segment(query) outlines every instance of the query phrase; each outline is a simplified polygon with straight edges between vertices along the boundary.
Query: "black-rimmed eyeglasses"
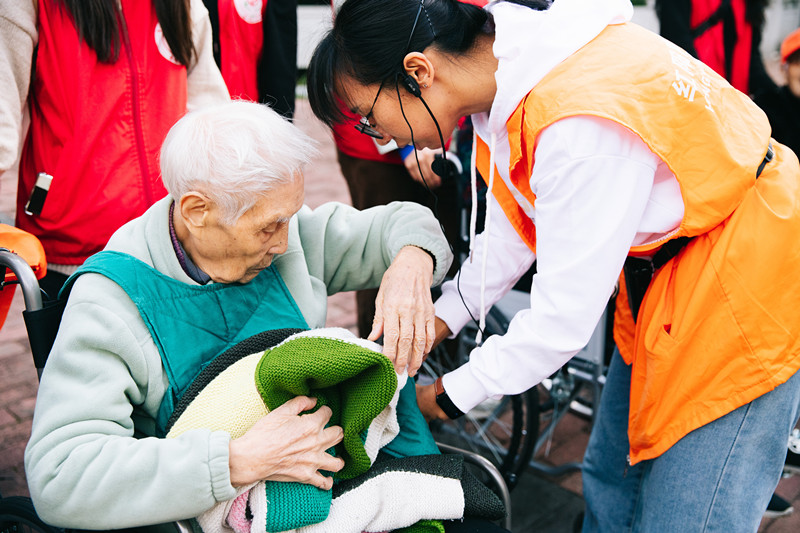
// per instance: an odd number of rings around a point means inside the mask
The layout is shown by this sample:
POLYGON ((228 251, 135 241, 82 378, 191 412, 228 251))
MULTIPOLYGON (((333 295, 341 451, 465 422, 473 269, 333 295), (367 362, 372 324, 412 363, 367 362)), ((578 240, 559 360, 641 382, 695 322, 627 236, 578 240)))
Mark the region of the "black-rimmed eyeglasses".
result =
POLYGON ((369 120, 373 112, 375 106, 384 84, 382 82, 377 92, 375 98, 369 111, 365 116, 363 116, 360 122, 354 125, 357 131, 376 139, 383 139, 383 135, 380 133, 371 125, 369 120))

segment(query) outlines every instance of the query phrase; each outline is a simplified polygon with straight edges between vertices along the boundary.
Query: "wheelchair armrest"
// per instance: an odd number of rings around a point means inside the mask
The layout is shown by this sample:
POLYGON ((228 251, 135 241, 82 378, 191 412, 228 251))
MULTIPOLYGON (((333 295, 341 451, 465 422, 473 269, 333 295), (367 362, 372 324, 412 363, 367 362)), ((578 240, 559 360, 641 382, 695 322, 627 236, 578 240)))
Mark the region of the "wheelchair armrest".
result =
POLYGON ((179 533, 194 533, 194 530, 191 524, 191 520, 180 520, 180 521, 173 522, 178 532, 179 533))
POLYGON ((35 310, 42 307, 42 299, 36 274, 28 262, 16 253, 6 248, 0 248, 0 265, 7 268, 12 271, 19 282, 22 289, 26 309, 31 310, 35 310))

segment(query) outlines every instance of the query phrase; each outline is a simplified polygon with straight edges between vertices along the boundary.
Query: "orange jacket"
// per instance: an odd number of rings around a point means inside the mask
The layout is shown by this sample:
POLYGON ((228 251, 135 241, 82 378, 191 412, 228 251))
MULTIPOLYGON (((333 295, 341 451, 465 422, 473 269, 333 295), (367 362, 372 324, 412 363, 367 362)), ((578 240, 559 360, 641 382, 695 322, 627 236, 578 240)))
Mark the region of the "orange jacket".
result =
MULTIPOLYGON (((510 186, 535 206, 535 197, 529 185, 537 136, 546 126, 568 116, 593 115, 618 122, 637 134, 670 168, 679 182, 686 212, 680 226, 666 238, 632 249, 630 254, 650 255, 668 240, 683 236, 696 237, 681 253, 657 272, 642 304, 635 331, 627 301, 619 297, 614 336, 627 363, 633 363, 629 423, 631 463, 657 457, 686 434, 761 396, 792 376, 800 366, 800 313, 796 313, 796 274, 800 266, 800 166, 794 153, 773 141, 776 155, 756 181, 756 172, 767 151, 771 131, 766 117, 749 99, 700 62, 658 36, 632 24, 609 26, 595 39, 551 71, 522 101, 506 123, 511 151, 508 183, 496 178, 493 194, 524 241, 535 251, 535 226, 511 195, 510 186), (582 65, 599 65, 603 68, 586 68, 582 65), (626 61, 608 61, 623 56, 626 61)), ((488 147, 478 142, 477 166, 483 175, 488 175, 488 147)))

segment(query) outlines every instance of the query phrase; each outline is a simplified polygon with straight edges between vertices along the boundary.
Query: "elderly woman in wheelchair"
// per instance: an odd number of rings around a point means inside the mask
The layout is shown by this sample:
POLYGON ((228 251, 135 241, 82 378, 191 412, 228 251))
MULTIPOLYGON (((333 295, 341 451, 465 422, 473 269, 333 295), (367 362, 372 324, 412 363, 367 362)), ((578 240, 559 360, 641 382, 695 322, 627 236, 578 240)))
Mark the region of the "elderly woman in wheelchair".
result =
POLYGON ((69 299, 41 381, 25 465, 31 495, 38 514, 49 524, 67 528, 112 529, 155 525, 201 516, 207 530, 274 531, 300 528, 304 531, 378 531, 412 526, 442 528, 425 520, 448 520, 468 515, 473 496, 484 502, 492 497, 438 454, 419 417, 411 376, 433 342, 433 310, 429 289, 441 280, 453 257, 433 215, 419 205, 398 203, 361 212, 334 202, 312 210, 304 205, 302 169, 312 153, 313 141, 265 106, 235 101, 187 114, 169 131, 161 152, 162 176, 169 195, 115 233, 105 250, 89 259, 66 284, 60 297, 69 299), (327 296, 335 292, 380 286, 373 341, 383 334, 384 347, 337 332, 314 332, 325 325, 327 296), (443 481, 420 491, 406 484, 426 468, 443 481), (370 509, 360 509, 351 494, 369 495, 370 509), (312 502, 317 514, 294 512, 312 502))

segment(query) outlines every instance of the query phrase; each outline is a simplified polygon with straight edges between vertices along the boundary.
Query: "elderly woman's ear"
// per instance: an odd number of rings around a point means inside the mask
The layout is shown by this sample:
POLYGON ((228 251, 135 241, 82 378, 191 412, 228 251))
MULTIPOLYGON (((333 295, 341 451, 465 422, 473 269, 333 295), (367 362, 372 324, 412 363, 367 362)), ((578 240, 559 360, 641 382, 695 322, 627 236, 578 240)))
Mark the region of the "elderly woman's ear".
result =
POLYGON ((201 193, 196 191, 190 191, 182 195, 178 203, 180 214, 186 226, 190 228, 202 228, 208 221, 208 217, 211 206, 211 201, 208 197, 201 193))

